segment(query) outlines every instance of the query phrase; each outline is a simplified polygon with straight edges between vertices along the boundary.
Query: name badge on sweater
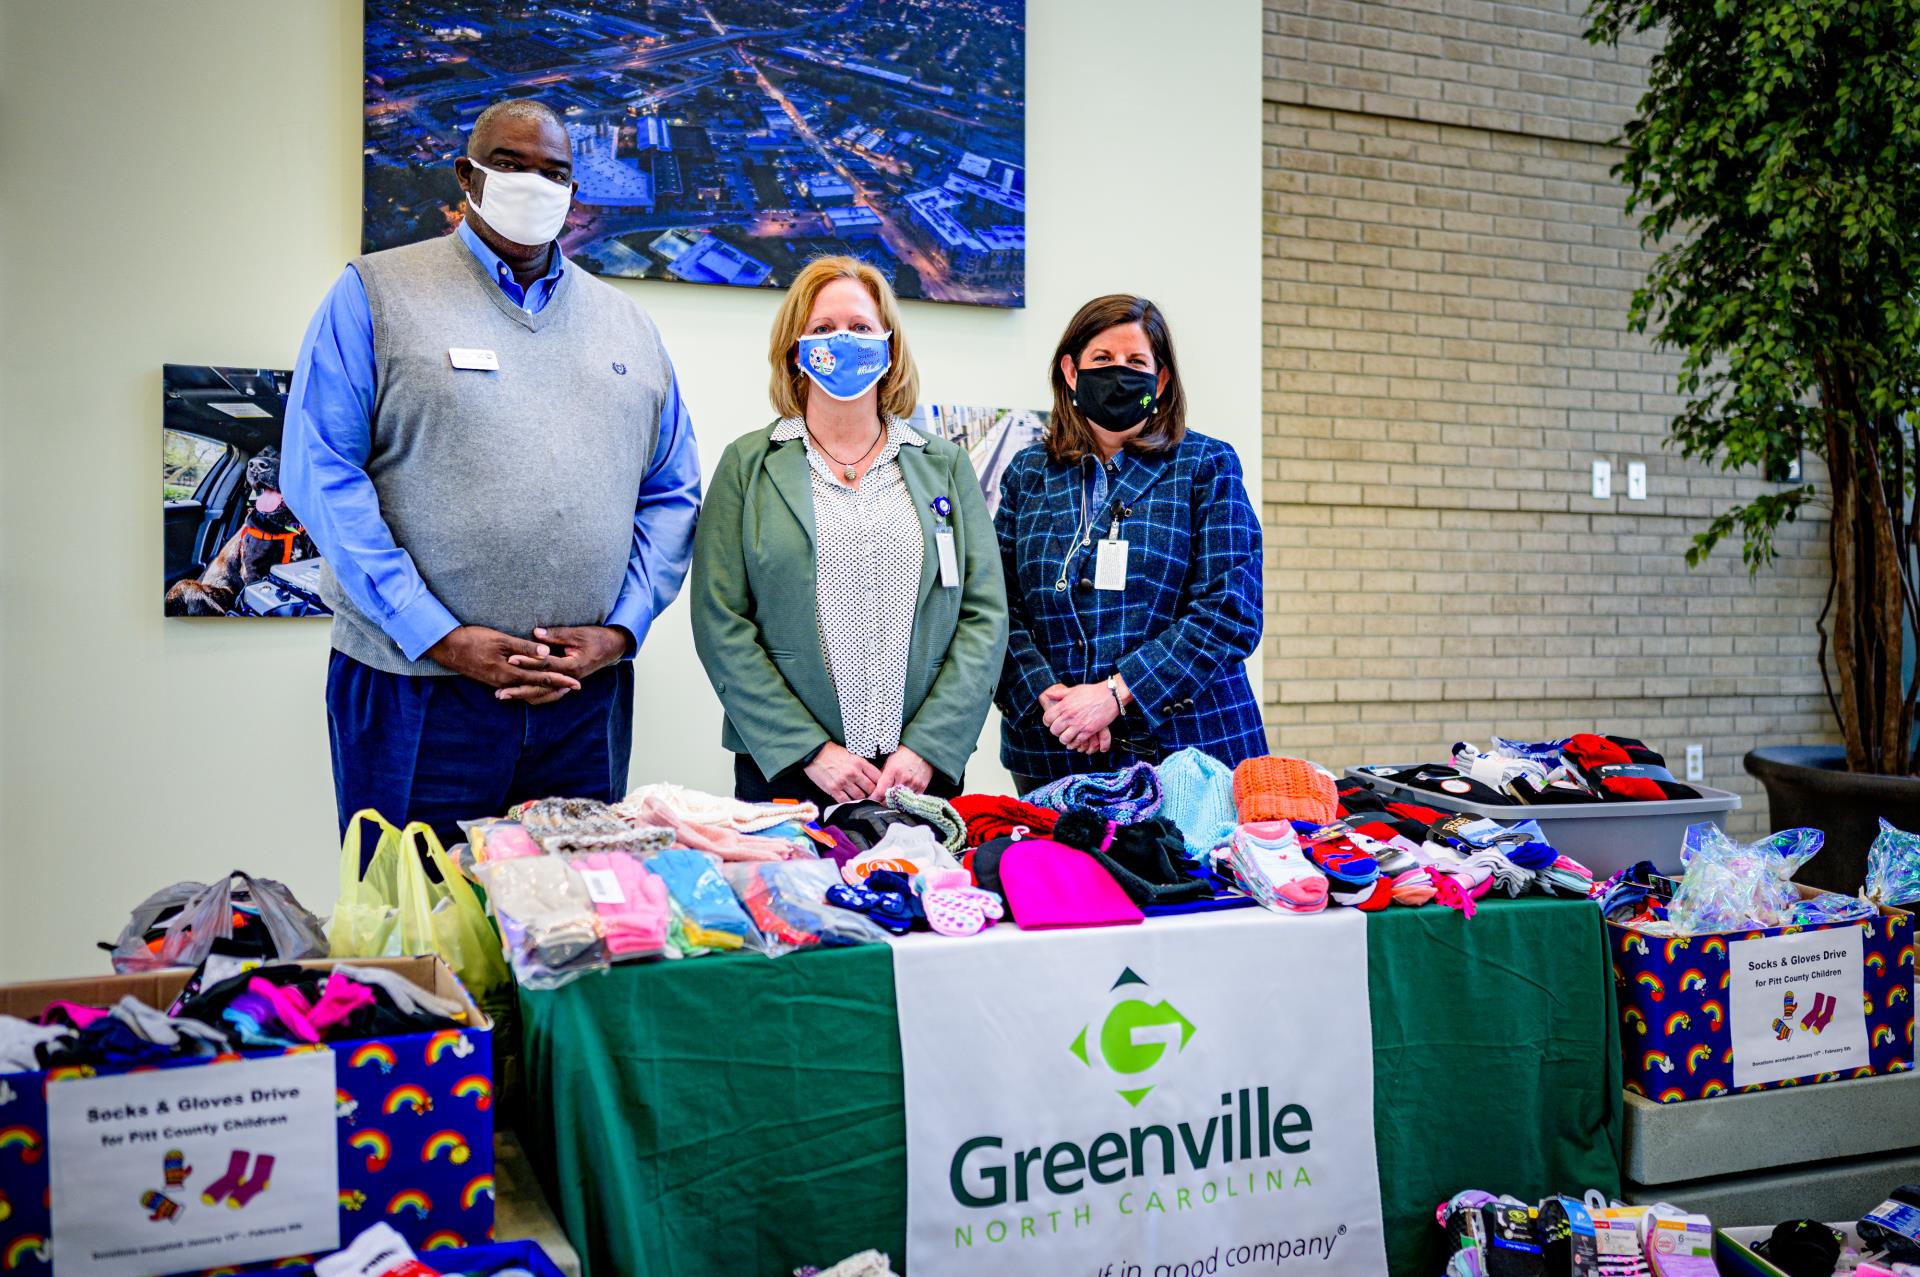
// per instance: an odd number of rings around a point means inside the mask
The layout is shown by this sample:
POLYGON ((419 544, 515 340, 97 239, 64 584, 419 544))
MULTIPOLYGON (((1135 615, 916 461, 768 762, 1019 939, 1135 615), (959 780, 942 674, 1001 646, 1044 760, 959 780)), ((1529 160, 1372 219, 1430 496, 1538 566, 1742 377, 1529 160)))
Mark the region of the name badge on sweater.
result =
POLYGON ((943 587, 952 588, 960 585, 955 536, 951 529, 943 529, 934 533, 939 566, 940 582, 943 587))
POLYGON ((1129 543, 1124 540, 1109 538, 1101 541, 1098 546, 1094 579, 1095 589, 1105 591, 1125 591, 1126 583, 1129 543))
POLYGON ((499 360, 496 352, 490 349, 453 347, 449 349, 449 359, 453 369, 495 371, 499 370, 499 360))

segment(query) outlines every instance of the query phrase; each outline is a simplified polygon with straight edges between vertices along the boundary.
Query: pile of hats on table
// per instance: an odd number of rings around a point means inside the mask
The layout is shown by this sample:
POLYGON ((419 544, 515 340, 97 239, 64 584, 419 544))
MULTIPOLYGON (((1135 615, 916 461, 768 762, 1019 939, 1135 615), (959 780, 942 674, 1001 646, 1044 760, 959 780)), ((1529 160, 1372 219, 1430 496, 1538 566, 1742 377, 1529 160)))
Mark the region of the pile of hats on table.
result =
POLYGON ((1527 742, 1495 737, 1493 750, 1482 751, 1469 742, 1456 742, 1449 760, 1410 766, 1367 766, 1359 770, 1399 784, 1471 803, 1490 806, 1575 804, 1599 802, 1644 802, 1702 798, 1701 791, 1674 778, 1663 755, 1631 736, 1579 733, 1558 741, 1527 742))

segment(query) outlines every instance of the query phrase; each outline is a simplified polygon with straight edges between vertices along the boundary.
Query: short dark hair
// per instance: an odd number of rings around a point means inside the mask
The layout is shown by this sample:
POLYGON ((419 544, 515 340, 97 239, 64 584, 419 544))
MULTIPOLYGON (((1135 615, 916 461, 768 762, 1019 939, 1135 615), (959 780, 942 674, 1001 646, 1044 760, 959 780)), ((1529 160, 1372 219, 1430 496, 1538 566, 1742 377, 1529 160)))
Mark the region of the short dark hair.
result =
POLYGON ((1097 451, 1092 426, 1073 403, 1073 394, 1061 369, 1061 358, 1071 356, 1076 362, 1093 339, 1110 328, 1138 322, 1143 328, 1158 368, 1167 372, 1167 383, 1142 431, 1129 442, 1128 447, 1147 452, 1169 451, 1184 438, 1186 405, 1168 324, 1161 310, 1148 299, 1128 294, 1112 294, 1093 299, 1081 307, 1071 319, 1056 348, 1049 368, 1054 404, 1044 440, 1049 455, 1056 461, 1075 463, 1097 451))
POLYGON ((484 130, 497 120, 526 119, 549 123, 564 132, 565 124, 559 114, 543 102, 530 98, 503 99, 486 107, 476 118, 468 138, 468 156, 474 157, 480 154, 476 149, 476 143, 484 130))

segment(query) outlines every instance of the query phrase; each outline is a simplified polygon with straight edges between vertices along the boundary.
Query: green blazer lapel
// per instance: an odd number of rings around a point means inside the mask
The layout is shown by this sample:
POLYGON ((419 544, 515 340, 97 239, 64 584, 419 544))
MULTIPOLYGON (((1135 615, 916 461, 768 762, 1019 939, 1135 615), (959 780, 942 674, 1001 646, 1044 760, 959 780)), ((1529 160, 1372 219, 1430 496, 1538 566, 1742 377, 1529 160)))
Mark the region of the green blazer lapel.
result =
POLYGON ((769 444, 764 466, 768 475, 805 533, 809 547, 816 544, 811 478, 804 444, 797 440, 769 444))
POLYGON ((901 447, 897 455, 897 460, 910 493, 913 497, 925 540, 923 571, 916 612, 922 612, 938 580, 938 554, 934 539, 937 523, 930 504, 936 497, 947 496, 952 501, 952 494, 946 491, 947 479, 928 458, 925 447, 908 444, 901 447))

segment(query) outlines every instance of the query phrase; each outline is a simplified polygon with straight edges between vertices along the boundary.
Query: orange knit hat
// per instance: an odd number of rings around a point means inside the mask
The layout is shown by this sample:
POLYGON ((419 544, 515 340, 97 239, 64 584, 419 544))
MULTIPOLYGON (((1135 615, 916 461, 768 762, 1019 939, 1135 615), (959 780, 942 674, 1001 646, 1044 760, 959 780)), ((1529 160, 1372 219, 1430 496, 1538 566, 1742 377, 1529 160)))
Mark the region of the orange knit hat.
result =
POLYGON ((1336 819, 1338 795, 1335 781, 1327 772, 1303 760, 1269 755, 1244 760, 1233 772, 1233 794, 1241 823, 1274 820, 1302 820, 1324 825, 1336 819))

